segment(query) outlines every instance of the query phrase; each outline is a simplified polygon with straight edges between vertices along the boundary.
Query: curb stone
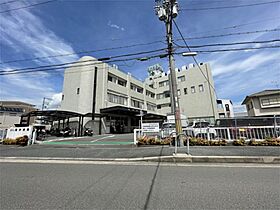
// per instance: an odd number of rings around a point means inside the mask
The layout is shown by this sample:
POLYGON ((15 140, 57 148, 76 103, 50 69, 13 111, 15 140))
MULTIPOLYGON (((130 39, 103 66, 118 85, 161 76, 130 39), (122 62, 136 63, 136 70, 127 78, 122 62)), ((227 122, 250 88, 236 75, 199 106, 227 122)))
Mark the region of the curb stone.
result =
POLYGON ((248 163, 271 164, 280 164, 280 156, 193 156, 185 154, 175 154, 172 156, 159 156, 151 157, 129 158, 72 158, 50 157, 0 157, 0 162, 10 161, 25 160, 29 161, 36 160, 53 160, 76 161, 102 161, 107 162, 111 161, 116 162, 138 162, 142 161, 149 162, 161 162, 184 163, 248 163))

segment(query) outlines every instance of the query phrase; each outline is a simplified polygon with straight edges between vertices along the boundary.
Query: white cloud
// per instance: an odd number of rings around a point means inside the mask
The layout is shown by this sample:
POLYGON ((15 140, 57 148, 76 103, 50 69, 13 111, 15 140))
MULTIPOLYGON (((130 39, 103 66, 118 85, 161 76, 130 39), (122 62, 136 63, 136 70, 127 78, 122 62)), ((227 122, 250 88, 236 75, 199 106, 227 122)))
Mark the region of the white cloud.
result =
POLYGON ((62 93, 56 93, 50 98, 52 99, 49 106, 49 109, 55 109, 60 108, 62 96, 62 93))
MULTIPOLYGON (((38 60, 33 60, 38 64, 53 64, 76 61, 78 58, 70 44, 69 44, 64 40, 56 35, 53 31, 47 28, 39 17, 31 13, 29 9, 24 9, 9 13, 0 14, 1 24, 0 23, 1 43, 11 48, 14 52, 18 53, 18 59, 22 59, 24 54, 29 54, 28 58, 50 56, 61 54, 73 53, 73 56, 61 56, 38 60)), ((0 75, 0 100, 19 100, 37 105, 37 108, 41 106, 43 98, 46 97, 53 98, 53 106, 57 106, 59 104, 58 100, 59 96, 57 92, 61 89, 61 84, 52 80, 54 79, 53 74, 46 72, 34 72, 27 74, 0 75)), ((17 63, 17 66, 11 66, 7 64, 1 66, 1 70, 7 71, 13 69, 26 67, 21 65, 21 63, 17 63)), ((2 58, 2 62, 6 62, 2 58)))
POLYGON ((110 20, 107 25, 111 27, 111 28, 115 28, 122 31, 126 31, 125 30, 124 28, 117 25, 116 24, 112 24, 110 20))
POLYGON ((280 53, 278 52, 272 52, 268 53, 255 53, 255 54, 244 59, 240 59, 233 62, 228 63, 224 62, 223 64, 219 64, 215 62, 212 62, 213 76, 218 76, 222 74, 225 74, 235 72, 239 72, 237 73, 243 72, 247 72, 255 69, 258 68, 266 63, 279 59, 280 55, 280 53))
MULTIPOLYGON (((19 10, 10 14, 4 13, 0 15, 1 20, 0 31, 1 35, 2 43, 15 49, 15 48, 22 53, 26 53, 27 52, 35 57, 51 56, 61 54, 74 53, 73 48, 64 40, 56 35, 54 32, 45 27, 45 26, 38 16, 36 16, 29 11, 30 10, 19 10)), ((51 63, 66 62, 73 61, 78 59, 77 55, 74 54, 73 56, 56 57, 45 59, 46 62, 51 63)), ((35 60, 40 64, 42 63, 42 60, 35 60)))

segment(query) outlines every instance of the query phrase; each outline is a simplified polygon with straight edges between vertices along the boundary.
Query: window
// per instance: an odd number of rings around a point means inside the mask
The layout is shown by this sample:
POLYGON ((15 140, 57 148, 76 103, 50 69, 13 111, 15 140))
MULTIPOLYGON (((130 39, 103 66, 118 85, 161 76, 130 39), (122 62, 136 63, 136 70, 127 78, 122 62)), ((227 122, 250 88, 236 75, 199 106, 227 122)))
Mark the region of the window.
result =
POLYGON ((181 94, 180 88, 178 91, 177 89, 177 93, 179 97, 181 94))
POLYGON ((127 98, 123 96, 117 95, 110 93, 108 93, 108 101, 114 103, 118 104, 127 105, 127 98))
POLYGON ((156 97, 155 96, 155 94, 147 90, 146 91, 146 95, 152 98, 156 97))
POLYGON ((159 87, 163 87, 164 86, 164 82, 159 82, 159 87))
POLYGON ((262 99, 261 102, 262 106, 278 105, 280 104, 280 98, 271 98, 269 99, 262 99))
POLYGON ((157 105, 157 109, 161 109, 161 105, 157 105))
POLYGON ((118 79, 118 84, 122 86, 126 87, 126 81, 118 79))
POLYGON ((199 87, 199 92, 204 92, 204 88, 203 84, 200 84, 199 87))
POLYGON ((108 77, 108 81, 115 83, 117 83, 117 78, 114 76, 109 74, 108 77))
POLYGON ((80 92, 80 88, 79 89, 78 87, 76 92, 78 96, 80 92))
POLYGON ((144 103, 142 102, 137 100, 131 99, 131 106, 138 108, 141 108, 142 110, 144 103))
POLYGON ((167 80, 165 81, 159 82, 159 87, 168 86, 169 86, 169 81, 167 80))
POLYGON ((179 77, 178 78, 178 82, 184 82, 186 80, 185 77, 186 76, 181 76, 179 77))
POLYGON ((164 98, 169 98, 170 96, 170 91, 166 91, 162 94, 164 94, 164 98))
POLYGON ((159 94, 157 94, 157 99, 163 99, 164 97, 163 93, 159 94))
POLYGON ((64 93, 62 96, 62 100, 64 100, 64 93))
POLYGON ((195 90, 195 86, 192 86, 191 89, 191 93, 195 93, 196 91, 195 90))
POLYGON ((155 111, 156 107, 156 105, 148 103, 147 104, 147 110, 154 111, 155 111))
POLYGON ((184 93, 185 95, 188 94, 187 88, 184 88, 184 93))
POLYGON ((134 91, 139 93, 143 93, 143 88, 140 87, 134 84, 131 84, 130 88, 132 89, 130 90, 134 90, 134 91))
POLYGON ((230 111, 230 109, 229 104, 225 104, 225 107, 226 111, 230 111))

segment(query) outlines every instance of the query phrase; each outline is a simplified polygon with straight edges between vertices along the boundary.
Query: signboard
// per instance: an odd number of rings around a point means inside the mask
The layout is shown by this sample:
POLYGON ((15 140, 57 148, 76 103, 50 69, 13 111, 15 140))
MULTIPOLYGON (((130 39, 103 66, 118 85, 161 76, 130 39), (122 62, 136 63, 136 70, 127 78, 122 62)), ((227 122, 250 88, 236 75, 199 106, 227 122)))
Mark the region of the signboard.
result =
POLYGON ((159 123, 143 123, 142 126, 142 131, 145 132, 159 132, 159 123))
POLYGON ((155 75, 159 74, 163 72, 163 69, 161 65, 159 64, 154 64, 156 65, 149 66, 148 69, 149 76, 157 76, 155 75))

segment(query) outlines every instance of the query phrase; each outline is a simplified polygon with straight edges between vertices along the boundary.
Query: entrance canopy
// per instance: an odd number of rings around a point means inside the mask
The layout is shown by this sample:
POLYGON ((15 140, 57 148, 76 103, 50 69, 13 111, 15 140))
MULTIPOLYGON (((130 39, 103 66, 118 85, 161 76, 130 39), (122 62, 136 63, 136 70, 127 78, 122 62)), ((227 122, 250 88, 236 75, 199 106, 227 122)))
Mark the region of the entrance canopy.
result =
MULTIPOLYGON (((119 106, 113 106, 115 107, 111 107, 100 109, 100 113, 103 114, 108 114, 106 115, 111 114, 122 115, 135 116, 140 114, 140 111, 141 110, 132 108, 119 106)), ((148 112, 144 111, 143 111, 144 114, 148 112)))
MULTIPOLYGON (((104 115, 108 115, 112 114, 117 115, 131 116, 140 117, 140 109, 131 108, 127 107, 117 106, 113 106, 115 107, 112 107, 100 109, 101 114, 104 115)), ((166 117, 165 115, 161 115, 152 113, 147 113, 147 111, 146 110, 142 110, 143 114, 143 119, 152 120, 162 120, 162 121, 167 118, 166 117)))
POLYGON ((53 110, 46 110, 44 111, 34 111, 27 113, 24 114, 20 117, 31 117, 40 116, 44 117, 44 120, 50 121, 54 121, 63 120, 75 117, 81 117, 84 115, 79 113, 69 111, 53 110))

